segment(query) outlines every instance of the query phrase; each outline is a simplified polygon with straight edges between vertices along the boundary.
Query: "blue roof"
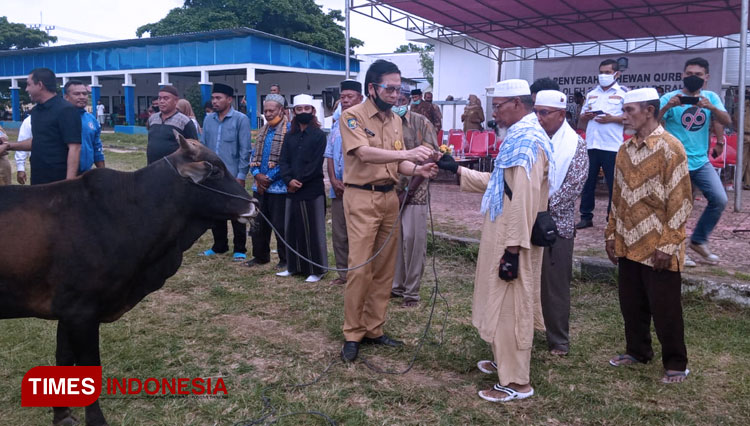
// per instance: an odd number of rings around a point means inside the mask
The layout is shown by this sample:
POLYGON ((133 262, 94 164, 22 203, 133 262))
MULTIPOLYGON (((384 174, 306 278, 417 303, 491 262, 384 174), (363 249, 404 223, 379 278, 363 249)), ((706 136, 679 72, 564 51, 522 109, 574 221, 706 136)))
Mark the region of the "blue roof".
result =
MULTIPOLYGON (((34 68, 45 67, 52 69, 56 74, 67 73, 82 73, 102 71, 124 71, 138 69, 240 64, 248 63, 332 71, 345 71, 345 56, 341 54, 248 28, 237 28, 157 37, 16 50, 0 51, 0 77, 25 76, 34 68)), ((359 72, 359 61, 352 58, 350 65, 352 72, 359 72)))

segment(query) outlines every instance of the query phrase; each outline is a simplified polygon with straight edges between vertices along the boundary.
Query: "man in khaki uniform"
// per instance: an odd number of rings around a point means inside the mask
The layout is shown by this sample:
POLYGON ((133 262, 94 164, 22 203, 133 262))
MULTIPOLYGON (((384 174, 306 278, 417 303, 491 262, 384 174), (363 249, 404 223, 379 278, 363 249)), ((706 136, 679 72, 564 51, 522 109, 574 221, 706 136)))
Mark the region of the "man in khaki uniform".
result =
POLYGON ((345 342, 341 357, 346 361, 353 361, 357 358, 360 343, 380 344, 397 347, 403 343, 390 338, 382 331, 394 273, 396 249, 400 235, 397 223, 399 206, 394 186, 398 181, 398 173, 432 178, 438 171, 434 164, 415 167, 415 162, 421 162, 434 154, 432 149, 422 146, 409 150, 404 149, 401 119, 391 111, 401 88, 400 71, 395 64, 379 59, 371 65, 366 74, 365 83, 368 98, 364 103, 352 107, 343 112, 339 122, 344 155, 344 204, 349 242, 348 266, 355 269, 348 272, 344 298, 344 330, 345 342), (365 264, 382 246, 382 250, 372 262, 365 264))
POLYGON ((482 338, 492 346, 494 360, 479 361, 478 368, 486 374, 497 374, 500 383, 479 392, 479 397, 492 402, 503 402, 530 397, 535 393, 530 384, 530 365, 535 315, 538 319, 539 281, 544 248, 530 244, 532 228, 538 212, 546 209, 549 194, 548 179, 554 179, 554 164, 550 140, 533 113, 529 84, 524 80, 511 79, 499 82, 495 85, 492 103, 495 121, 509 129, 496 160, 493 173, 480 172, 457 166, 450 156, 445 156, 438 162, 438 167, 459 173, 462 191, 485 192, 480 211, 485 215, 477 262, 472 313, 472 322, 482 338), (512 196, 505 189, 506 183, 512 196))

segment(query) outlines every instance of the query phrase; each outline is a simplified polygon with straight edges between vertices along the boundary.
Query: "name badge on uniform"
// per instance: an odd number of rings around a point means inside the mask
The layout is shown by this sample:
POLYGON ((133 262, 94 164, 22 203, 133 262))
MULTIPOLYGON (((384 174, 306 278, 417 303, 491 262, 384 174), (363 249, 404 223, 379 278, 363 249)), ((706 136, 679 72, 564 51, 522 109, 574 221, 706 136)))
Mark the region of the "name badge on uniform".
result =
POLYGON ((400 140, 396 140, 394 143, 394 148, 397 150, 401 150, 403 149, 403 145, 401 141, 400 140))

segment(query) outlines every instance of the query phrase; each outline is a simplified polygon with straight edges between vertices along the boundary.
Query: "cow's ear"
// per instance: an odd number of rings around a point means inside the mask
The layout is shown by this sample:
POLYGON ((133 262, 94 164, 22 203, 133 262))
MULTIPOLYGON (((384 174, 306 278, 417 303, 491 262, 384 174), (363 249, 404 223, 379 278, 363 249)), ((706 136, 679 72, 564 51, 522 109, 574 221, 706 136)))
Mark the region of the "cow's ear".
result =
POLYGON ((210 162, 204 161, 199 162, 190 162, 177 165, 177 170, 180 176, 191 179, 194 183, 201 183, 212 175, 216 168, 210 162))
POLYGON ((179 144, 181 148, 188 156, 190 158, 194 159, 198 153, 198 149, 190 142, 183 137, 180 133, 175 130, 173 130, 174 135, 179 144))

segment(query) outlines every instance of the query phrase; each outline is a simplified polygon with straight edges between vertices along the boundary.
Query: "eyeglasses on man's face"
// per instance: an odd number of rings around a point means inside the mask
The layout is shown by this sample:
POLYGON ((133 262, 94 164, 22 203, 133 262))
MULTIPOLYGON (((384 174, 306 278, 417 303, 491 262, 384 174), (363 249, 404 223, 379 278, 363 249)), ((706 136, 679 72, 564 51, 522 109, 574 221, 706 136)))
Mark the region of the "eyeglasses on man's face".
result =
POLYGON ((542 117, 546 117, 551 114, 562 111, 561 109, 555 109, 551 110, 539 109, 535 108, 531 110, 533 111, 532 112, 542 117))
POLYGON ((397 85, 389 86, 384 84, 372 83, 374 86, 382 88, 385 91, 389 94, 392 94, 401 89, 401 85, 397 85))

